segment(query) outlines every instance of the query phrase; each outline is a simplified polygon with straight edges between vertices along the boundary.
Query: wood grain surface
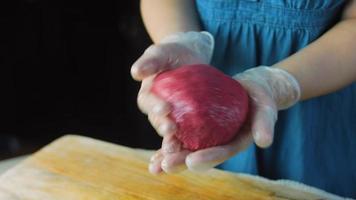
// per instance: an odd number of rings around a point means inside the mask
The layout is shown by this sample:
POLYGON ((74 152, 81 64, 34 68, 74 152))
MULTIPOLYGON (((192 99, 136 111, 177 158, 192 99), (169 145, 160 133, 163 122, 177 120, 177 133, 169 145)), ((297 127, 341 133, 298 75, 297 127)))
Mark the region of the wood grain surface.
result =
POLYGON ((292 182, 280 181, 272 181, 257 177, 239 174, 234 174, 214 169, 209 171, 200 173, 184 172, 176 175, 166 174, 155 176, 147 172, 148 159, 152 152, 143 150, 133 149, 84 137, 71 135, 63 137, 52 143, 0 176, 0 199, 13 200, 78 200, 101 199, 109 200, 126 199, 184 200, 191 199, 244 199, 248 200, 283 199, 342 199, 335 196, 307 186, 292 182))
POLYGON ((5 160, 1 160, 0 163, 0 175, 5 172, 9 169, 13 167, 28 157, 26 154, 25 156, 21 156, 5 160))

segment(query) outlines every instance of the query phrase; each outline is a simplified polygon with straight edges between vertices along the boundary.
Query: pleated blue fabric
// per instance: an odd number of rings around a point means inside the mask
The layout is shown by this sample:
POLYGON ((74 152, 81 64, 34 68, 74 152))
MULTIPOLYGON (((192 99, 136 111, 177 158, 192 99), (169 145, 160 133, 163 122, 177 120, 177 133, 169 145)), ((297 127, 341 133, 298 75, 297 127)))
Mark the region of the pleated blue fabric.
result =
MULTIPOLYGON (((273 145, 266 149, 259 149, 254 144, 218 167, 222 169, 237 172, 256 174, 273 179, 290 179, 311 185, 339 195, 356 198, 356 83, 334 93, 301 102, 287 110, 279 112, 278 121, 276 125, 275 137, 273 145)), ((212 64, 227 74, 234 75, 247 69, 260 65, 272 65, 298 51, 314 41, 340 20, 340 15, 346 2, 342 0, 196 0, 196 4, 203 28, 213 34, 216 40, 216 45, 213 57, 212 64)), ((324 80, 314 80, 319 82, 324 80)))

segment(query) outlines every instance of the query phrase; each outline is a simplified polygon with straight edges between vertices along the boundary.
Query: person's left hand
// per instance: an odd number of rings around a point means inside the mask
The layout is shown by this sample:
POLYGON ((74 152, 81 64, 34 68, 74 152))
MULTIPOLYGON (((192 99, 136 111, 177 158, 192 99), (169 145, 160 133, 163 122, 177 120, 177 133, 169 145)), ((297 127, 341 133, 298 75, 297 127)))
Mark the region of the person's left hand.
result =
POLYGON ((300 97, 300 88, 298 83, 292 75, 281 69, 269 67, 261 66, 246 71, 235 76, 234 79, 238 80, 244 87, 248 93, 250 98, 250 111, 248 119, 233 141, 225 145, 203 149, 193 152, 182 148, 182 144, 173 134, 165 135, 162 144, 162 148, 155 153, 151 158, 149 167, 149 171, 155 175, 163 171, 167 173, 175 173, 187 169, 194 171, 200 171, 209 169, 214 167, 240 152, 247 148, 254 141, 258 147, 267 147, 271 145, 273 140, 274 126, 277 119, 278 110, 288 108, 298 101, 300 97))

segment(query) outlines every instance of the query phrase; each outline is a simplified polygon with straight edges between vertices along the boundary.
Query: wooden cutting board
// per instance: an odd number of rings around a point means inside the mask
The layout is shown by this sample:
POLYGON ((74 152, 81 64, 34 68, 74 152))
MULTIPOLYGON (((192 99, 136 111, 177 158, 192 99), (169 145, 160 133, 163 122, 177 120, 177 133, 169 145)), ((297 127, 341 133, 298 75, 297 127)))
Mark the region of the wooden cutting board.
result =
POLYGON ((214 169, 203 173, 186 172, 176 175, 171 175, 164 174, 157 176, 152 175, 147 172, 148 159, 152 152, 148 151, 133 149, 79 136, 65 136, 52 143, 5 173, 0 178, 0 200, 79 200, 100 199, 111 200, 124 199, 185 200, 192 199, 196 200, 203 199, 244 199, 248 200, 267 199, 342 199, 335 196, 307 186, 287 181, 271 181, 257 177, 240 174, 234 174, 214 169))

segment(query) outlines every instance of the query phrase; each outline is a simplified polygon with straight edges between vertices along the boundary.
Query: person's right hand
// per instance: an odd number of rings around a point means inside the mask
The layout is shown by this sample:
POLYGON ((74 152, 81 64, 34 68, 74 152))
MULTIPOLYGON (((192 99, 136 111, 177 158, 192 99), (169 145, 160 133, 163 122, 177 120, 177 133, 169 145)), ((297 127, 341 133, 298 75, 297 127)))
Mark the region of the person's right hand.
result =
POLYGON ((214 40, 211 34, 207 32, 187 32, 185 33, 178 33, 164 38, 160 43, 152 45, 148 48, 146 50, 142 56, 134 63, 131 69, 131 74, 134 79, 138 81, 142 81, 141 87, 137 99, 140 110, 144 113, 148 115, 148 119, 159 135, 163 136, 172 133, 176 130, 175 124, 167 117, 170 112, 170 105, 150 92, 153 79, 157 73, 184 65, 193 64, 208 64, 212 56, 214 44, 214 40))

